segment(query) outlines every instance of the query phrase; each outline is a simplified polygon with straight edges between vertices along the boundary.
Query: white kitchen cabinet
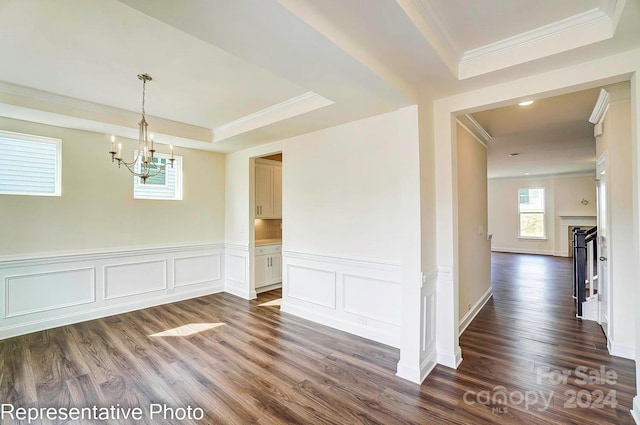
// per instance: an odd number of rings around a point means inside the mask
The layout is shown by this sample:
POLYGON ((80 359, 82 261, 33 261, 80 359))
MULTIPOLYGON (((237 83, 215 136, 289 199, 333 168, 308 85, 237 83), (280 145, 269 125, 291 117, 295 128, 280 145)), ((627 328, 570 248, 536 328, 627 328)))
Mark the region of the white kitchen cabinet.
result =
POLYGON ((274 218, 282 219, 282 166, 278 166, 273 166, 273 214, 274 218))
POLYGON ((269 219, 282 219, 282 167, 280 162, 263 160, 257 159, 255 165, 255 217, 269 219))
POLYGON ((255 254, 255 288, 257 289, 266 286, 277 284, 282 282, 282 261, 281 244, 275 245, 264 245, 256 247, 255 254))

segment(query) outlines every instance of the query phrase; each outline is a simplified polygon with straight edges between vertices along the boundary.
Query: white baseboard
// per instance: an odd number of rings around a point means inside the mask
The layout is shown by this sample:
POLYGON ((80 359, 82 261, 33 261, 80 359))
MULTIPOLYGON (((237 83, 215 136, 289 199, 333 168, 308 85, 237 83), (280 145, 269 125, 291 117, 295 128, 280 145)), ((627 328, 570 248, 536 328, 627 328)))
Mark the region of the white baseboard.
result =
MULTIPOLYGON (((633 409, 631 410, 631 414, 633 418, 637 425, 640 425, 640 395, 635 395, 633 402, 633 409)), ((638 389, 639 393, 640 394, 640 388, 639 390, 638 389)))
POLYGON ((258 294, 269 291, 282 288, 282 283, 275 283, 277 284, 268 285, 258 288, 257 288, 255 292, 258 294))
POLYGON ((523 254, 544 255, 553 256, 555 251, 551 250, 546 250, 526 249, 518 248, 496 247, 492 247, 491 250, 493 252, 514 253, 523 254))
POLYGON ((435 350, 433 353, 422 361, 420 367, 420 382, 422 383, 431 372, 435 368, 437 364, 435 350))
POLYGON ((437 365, 434 352, 432 354, 423 360, 418 368, 407 365, 401 362, 398 363, 397 368, 396 376, 414 383, 420 385, 437 365))
POLYGON ((492 296, 492 289, 490 286, 487 291, 474 303, 472 307, 462 318, 459 323, 459 336, 462 334, 473 320, 492 296))
POLYGON ((242 298, 246 300, 251 300, 257 298, 257 294, 256 291, 249 291, 244 288, 236 287, 227 284, 224 289, 224 292, 228 293, 235 296, 242 298))
POLYGON ((320 313, 316 311, 307 310, 299 307, 286 304, 286 302, 283 298, 281 306, 281 311, 290 314, 330 327, 359 336, 394 347, 399 347, 399 336, 386 333, 355 323, 340 319, 338 317, 320 313))
POLYGON ((626 345, 618 344, 610 339, 608 339, 607 343, 607 347, 610 354, 614 356, 620 357, 632 360, 635 360, 635 347, 626 345))
POLYGON ((456 370, 463 360, 461 348, 458 346, 454 353, 443 353, 442 350, 438 351, 437 356, 437 363, 449 367, 456 370))
POLYGON ((79 313, 63 315, 13 325, 0 328, 0 339, 4 339, 26 334, 96 319, 162 305, 186 300, 198 297, 219 293, 224 291, 224 286, 220 284, 216 286, 205 290, 165 295, 146 299, 142 301, 127 303, 123 303, 113 307, 105 307, 79 313))

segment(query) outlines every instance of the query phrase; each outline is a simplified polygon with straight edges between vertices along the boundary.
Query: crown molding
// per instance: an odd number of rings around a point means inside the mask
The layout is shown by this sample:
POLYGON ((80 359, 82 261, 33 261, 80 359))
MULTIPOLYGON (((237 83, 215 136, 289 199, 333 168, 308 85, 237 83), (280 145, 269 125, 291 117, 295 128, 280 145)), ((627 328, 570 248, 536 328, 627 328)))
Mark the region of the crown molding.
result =
POLYGON ((573 16, 500 41, 467 51, 463 54, 459 66, 458 78, 463 79, 472 77, 512 66, 580 47, 611 38, 614 33, 611 17, 598 7, 593 9, 573 16))
POLYGON ((460 80, 477 76, 531 61, 608 39, 614 36, 626 0, 600 0, 599 7, 505 39, 463 52, 457 48, 450 31, 440 14, 434 0, 396 0, 397 4, 401 7, 425 39, 436 52, 454 75, 460 80))
POLYGON ((590 117, 589 122, 593 124, 599 124, 604 118, 608 109, 610 99, 610 95, 608 91, 602 88, 600 91, 599 95, 590 117))
POLYGON ((290 118, 328 106, 335 102, 310 91, 300 95, 256 112, 245 116, 213 129, 214 143, 234 136, 290 118))
POLYGON ((481 136, 485 141, 485 142, 489 142, 492 138, 492 136, 485 130, 483 126, 474 119, 471 114, 465 114, 465 116, 472 126, 481 136))
POLYGON ((458 118, 456 118, 456 122, 470 135, 480 144, 486 149, 488 149, 488 145, 482 140, 472 131, 458 118))

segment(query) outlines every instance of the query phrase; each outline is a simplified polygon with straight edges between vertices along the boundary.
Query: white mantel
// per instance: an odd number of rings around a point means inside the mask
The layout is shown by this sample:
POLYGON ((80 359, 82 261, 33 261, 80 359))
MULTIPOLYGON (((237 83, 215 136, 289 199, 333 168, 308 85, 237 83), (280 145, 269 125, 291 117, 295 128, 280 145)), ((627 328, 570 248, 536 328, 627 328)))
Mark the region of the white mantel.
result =
POLYGON ((562 215, 559 216, 560 220, 561 231, 560 246, 559 256, 568 257, 569 255, 569 242, 568 237, 569 227, 580 226, 597 226, 597 216, 576 216, 562 215))

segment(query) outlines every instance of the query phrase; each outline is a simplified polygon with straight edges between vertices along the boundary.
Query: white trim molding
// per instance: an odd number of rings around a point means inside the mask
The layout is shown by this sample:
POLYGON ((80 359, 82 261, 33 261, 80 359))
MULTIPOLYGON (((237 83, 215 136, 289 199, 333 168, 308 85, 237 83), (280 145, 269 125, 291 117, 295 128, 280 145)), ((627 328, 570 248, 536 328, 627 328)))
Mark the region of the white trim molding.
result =
POLYGON ((640 425, 640 395, 636 395, 633 400, 633 409, 631 410, 631 414, 634 420, 637 425, 640 425))
POLYGON ((198 243, 180 245, 143 247, 27 255, 0 258, 0 339, 149 307, 224 291, 225 270, 223 261, 224 247, 223 243, 198 243))
MULTIPOLYGON (((515 253, 520 254, 544 255, 553 256, 557 251, 549 250, 528 249, 522 248, 518 248, 496 247, 491 246, 491 252, 515 253)), ((535 241, 539 239, 521 239, 526 240, 535 241)))
POLYGON ((608 39, 614 36, 615 28, 614 22, 608 14, 599 8, 595 8, 590 10, 520 34, 464 52, 458 66, 458 79, 465 79, 566 51, 608 39))
POLYGON ((325 107, 333 104, 334 102, 313 92, 309 91, 300 95, 256 112, 242 117, 214 129, 213 130, 214 143, 227 139, 231 137, 287 119, 325 107))
POLYGON ((607 341, 607 346, 608 350, 611 355, 628 359, 636 361, 636 351, 634 346, 618 344, 613 341, 609 338, 607 341))
POLYGON ((491 299, 492 295, 492 289, 490 286, 487 291, 474 303, 472 307, 462 318, 459 323, 459 336, 462 335, 469 325, 477 315, 482 309, 487 302, 491 299))

